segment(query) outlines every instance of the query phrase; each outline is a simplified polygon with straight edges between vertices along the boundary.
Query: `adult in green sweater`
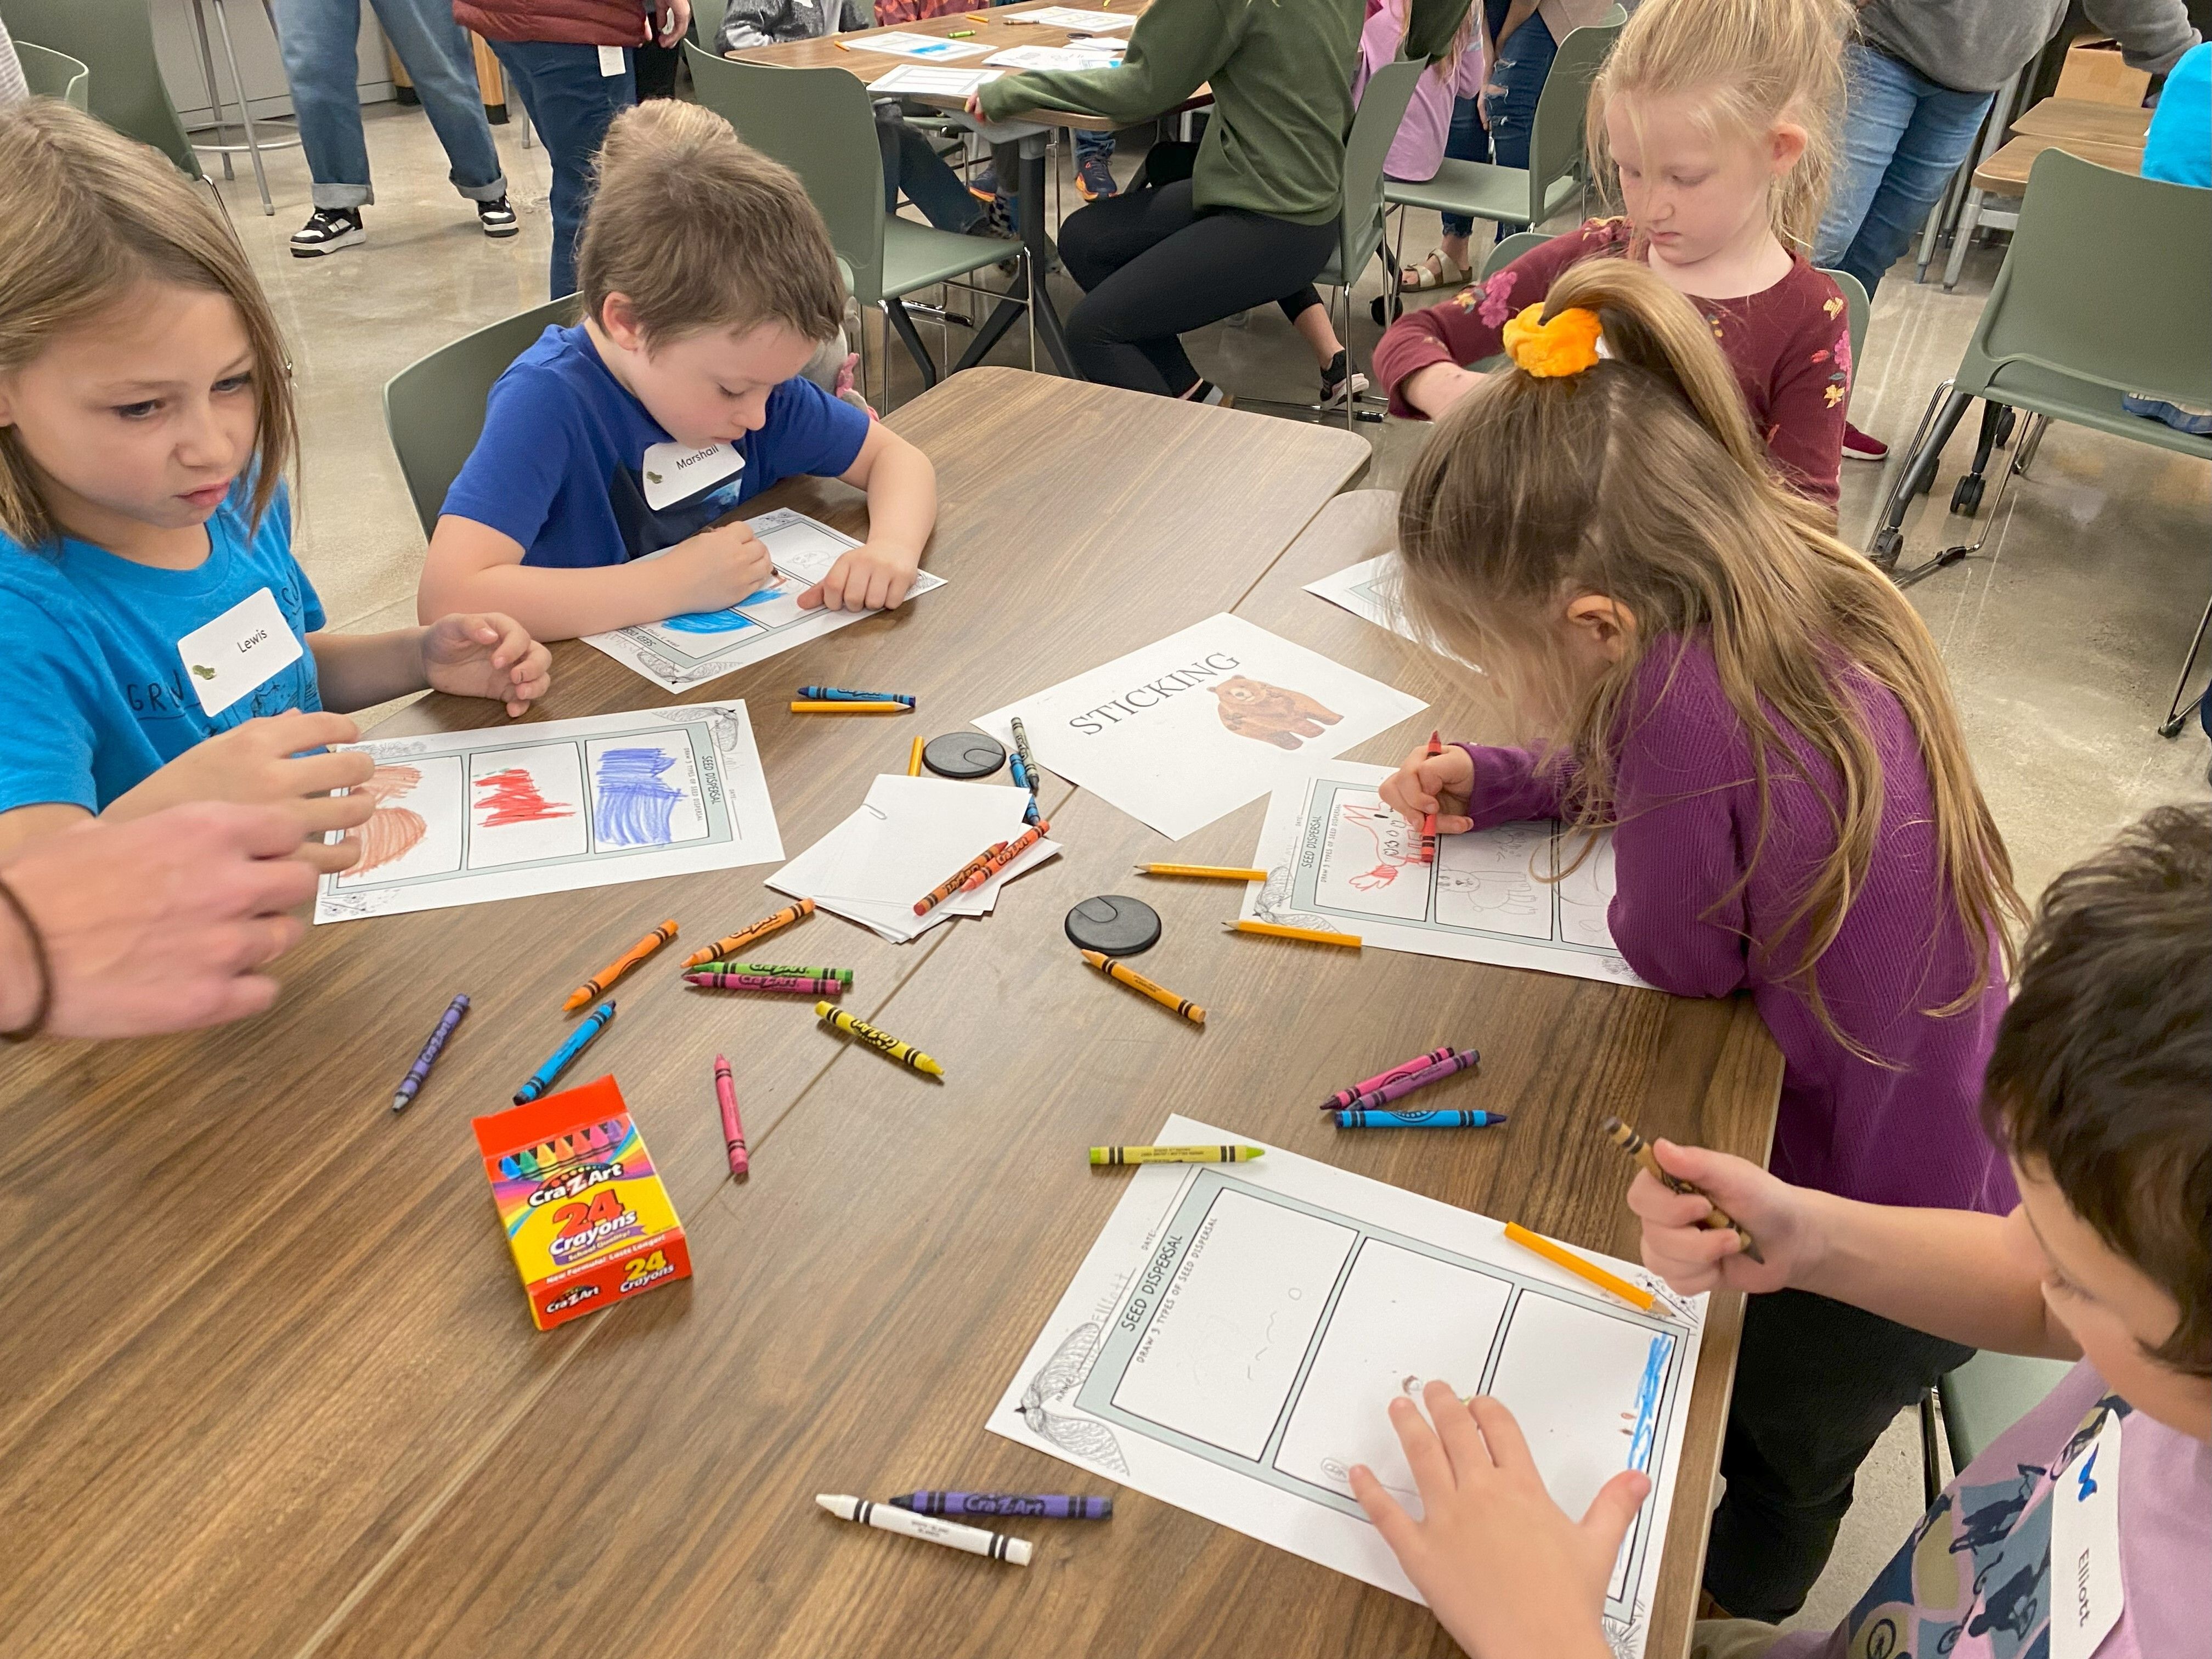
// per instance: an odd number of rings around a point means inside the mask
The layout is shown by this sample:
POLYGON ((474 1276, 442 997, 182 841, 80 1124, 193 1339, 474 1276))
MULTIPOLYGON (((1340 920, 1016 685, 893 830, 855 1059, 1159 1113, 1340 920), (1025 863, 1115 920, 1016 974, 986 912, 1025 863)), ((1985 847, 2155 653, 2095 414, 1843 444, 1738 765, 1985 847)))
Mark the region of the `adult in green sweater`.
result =
MULTIPOLYGON (((1084 207, 1064 222, 1059 240, 1062 260, 1087 295, 1066 320, 1069 349, 1083 374, 1095 381, 1182 398, 1212 395, 1179 344, 1178 335, 1252 307, 1279 299, 1292 317, 1336 245, 1345 143, 1353 116, 1352 83, 1364 0, 1152 0, 1117 68, 1009 75, 984 87, 970 106, 992 120, 1046 109, 1098 116, 1131 125, 1174 108, 1209 82, 1215 106, 1190 179, 1138 188, 1084 207)), ((1432 58, 1449 43, 1469 0, 1413 0, 1405 49, 1408 58, 1432 58)))

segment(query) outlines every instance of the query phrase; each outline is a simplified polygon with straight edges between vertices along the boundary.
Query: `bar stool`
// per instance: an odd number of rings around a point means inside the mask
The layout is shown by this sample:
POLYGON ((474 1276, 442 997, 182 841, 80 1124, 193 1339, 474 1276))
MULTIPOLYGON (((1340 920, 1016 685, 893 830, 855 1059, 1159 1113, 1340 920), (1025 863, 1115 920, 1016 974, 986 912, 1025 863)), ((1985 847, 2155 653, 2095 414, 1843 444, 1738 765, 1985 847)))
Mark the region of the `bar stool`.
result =
MULTIPOLYGON (((264 149, 295 147, 301 143, 297 134, 264 139, 257 131, 228 23, 225 0, 191 0, 191 11, 198 52, 208 86, 210 107, 216 118, 212 127, 218 142, 222 138, 229 124, 223 118, 222 100, 216 78, 205 9, 212 5, 216 28, 232 79, 243 144, 193 142, 194 150, 221 156, 225 180, 235 178, 231 156, 241 153, 249 155, 264 216, 273 216, 275 210, 262 158, 264 149)), ((273 36, 277 29, 270 0, 260 1, 273 36)))

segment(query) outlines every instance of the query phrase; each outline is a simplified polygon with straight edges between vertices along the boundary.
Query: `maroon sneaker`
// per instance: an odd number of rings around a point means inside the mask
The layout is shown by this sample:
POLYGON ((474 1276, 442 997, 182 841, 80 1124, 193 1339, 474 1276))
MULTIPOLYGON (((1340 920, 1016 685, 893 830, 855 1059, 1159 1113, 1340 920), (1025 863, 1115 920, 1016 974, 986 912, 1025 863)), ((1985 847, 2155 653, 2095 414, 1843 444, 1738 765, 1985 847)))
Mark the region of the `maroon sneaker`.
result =
POLYGON ((1879 462, 1886 459, 1889 453, 1889 447, 1886 442, 1866 434, 1847 422, 1844 428, 1842 442, 1842 455, 1845 459, 1879 462))

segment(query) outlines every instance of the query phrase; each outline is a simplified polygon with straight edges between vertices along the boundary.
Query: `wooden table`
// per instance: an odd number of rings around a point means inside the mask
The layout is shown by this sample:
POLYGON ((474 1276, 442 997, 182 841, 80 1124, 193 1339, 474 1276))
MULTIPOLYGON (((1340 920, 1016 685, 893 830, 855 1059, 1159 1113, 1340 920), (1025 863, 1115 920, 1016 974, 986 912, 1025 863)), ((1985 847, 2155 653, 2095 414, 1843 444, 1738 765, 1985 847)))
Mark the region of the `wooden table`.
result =
MULTIPOLYGON (((1132 1493, 1109 1527, 1046 1531, 1026 1572, 881 1538, 817 1514, 810 1494, 951 1480, 1052 1481, 1062 1467, 982 1432, 981 1420, 1121 1191, 1067 1151, 1097 1139, 1142 1139, 1170 1109, 1203 1111, 1383 1179, 1615 1250, 1629 1248, 1618 1158, 1590 1130, 1608 1112, 1757 1158, 1765 1151, 1780 1065, 1750 1008, 1376 952, 1359 964, 1218 933, 1227 891, 1158 884, 1167 935, 1146 965, 1216 1010, 1203 1032, 1088 976, 1058 933, 1063 910, 1163 846, 1152 832, 1054 780, 1044 800, 1068 854, 1012 888, 992 919, 940 927, 908 951, 824 917, 785 936, 857 971, 854 1011, 925 1042, 949 1068, 941 1087, 821 1035, 804 1010, 686 994, 665 971, 636 975, 593 1060, 617 1074, 691 1236, 696 1279, 543 1335, 531 1331, 467 1131, 551 1045, 560 994, 664 914, 702 933, 772 908, 759 868, 321 928, 284 965, 289 994, 272 1014, 222 1031, 144 1044, 46 1045, 18 1058, 0 1093, 13 1166, 6 1219, 21 1270, 0 1287, 0 1502, 14 1548, 0 1594, 0 1654, 844 1656, 883 1653, 1448 1653, 1421 1609, 1132 1493), (1334 1141, 1309 1102, 1374 1056, 1425 1048, 1441 1028, 1481 1042, 1485 1085, 1516 1113, 1510 1133, 1334 1141), (460 985, 479 1000, 421 1101, 395 1119, 385 1102, 421 1034, 460 985), (718 1046, 738 1060, 756 1172, 742 1188, 726 1179, 703 1067, 718 1046)), ((1374 498, 1355 495, 1283 551, 1365 454, 1345 434, 994 369, 955 378, 890 417, 937 459, 946 501, 930 563, 950 584, 927 599, 677 700, 586 648, 563 646, 545 718, 748 696, 787 845, 801 848, 847 812, 870 774, 902 764, 907 740, 1225 608, 1453 708, 1435 663, 1297 589, 1364 545, 1374 498), (921 696, 924 722, 798 720, 775 707, 800 679, 893 682, 921 696)), ((1686 1627, 1740 1309, 1721 1303, 1710 1319, 1651 1654, 1674 1656, 1686 1627)), ((854 494, 811 480, 760 498, 858 527, 854 494)), ((1181 844, 1193 858, 1243 858, 1257 830, 1256 805, 1181 844)), ((480 725, 482 706, 430 699, 385 731, 480 725)))
MULTIPOLYGON (((2095 142, 2075 136, 2022 133, 2009 139, 1977 167, 1972 176, 1973 188, 1990 193, 2014 197, 2023 197, 2035 158, 2048 149, 2059 149, 2081 158, 2122 172, 2140 174, 2144 149, 2142 143, 2122 144, 2095 142)), ((1969 224, 1962 234, 1971 235, 1972 227, 1969 224)))
POLYGON ((2150 119, 2149 111, 2085 100, 2045 97, 2011 122, 2014 133, 2078 139, 2088 142, 2141 149, 2146 139, 2150 119))

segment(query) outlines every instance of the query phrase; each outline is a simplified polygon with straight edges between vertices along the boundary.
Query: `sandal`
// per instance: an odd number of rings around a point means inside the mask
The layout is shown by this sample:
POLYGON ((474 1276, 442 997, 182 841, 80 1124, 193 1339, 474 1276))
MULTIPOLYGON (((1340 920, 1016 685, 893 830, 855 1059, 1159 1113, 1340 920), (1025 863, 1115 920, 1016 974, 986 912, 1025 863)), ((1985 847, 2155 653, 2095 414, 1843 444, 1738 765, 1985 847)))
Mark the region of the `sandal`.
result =
POLYGON ((1462 287, 1473 280, 1474 272, 1469 269, 1461 267, 1440 249, 1433 252, 1418 265, 1401 271, 1401 286, 1402 290, 1420 292, 1462 287))

